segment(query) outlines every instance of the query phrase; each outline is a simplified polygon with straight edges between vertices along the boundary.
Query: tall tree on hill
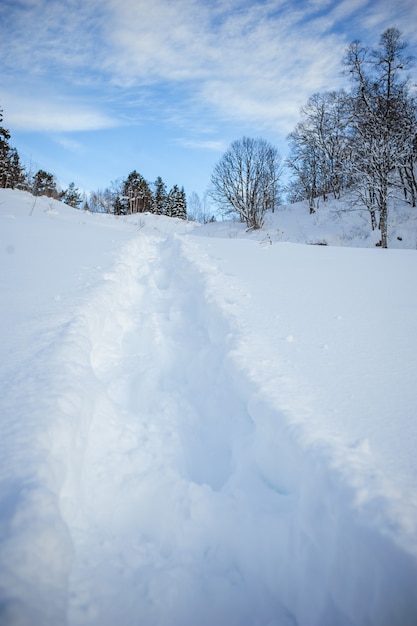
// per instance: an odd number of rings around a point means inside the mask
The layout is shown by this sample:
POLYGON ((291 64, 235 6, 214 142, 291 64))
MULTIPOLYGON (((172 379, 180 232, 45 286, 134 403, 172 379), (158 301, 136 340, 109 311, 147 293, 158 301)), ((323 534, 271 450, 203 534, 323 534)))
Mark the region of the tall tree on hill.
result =
POLYGON ((58 193, 56 183, 54 176, 50 173, 43 170, 39 170, 33 177, 32 189, 34 196, 39 196, 43 195, 54 198, 58 198, 58 193))
POLYGON ((177 206, 176 216, 177 218, 186 220, 187 218, 187 203, 186 194, 183 186, 182 188, 181 186, 179 198, 179 202, 177 206))
POLYGON ((349 136, 347 131, 350 119, 347 96, 344 91, 313 94, 301 111, 302 119, 288 138, 290 146, 290 155, 286 163, 295 175, 292 184, 292 191, 296 192, 297 186, 300 190, 301 196, 308 199, 311 213, 315 211, 320 195, 325 201, 330 193, 337 199, 340 195, 340 191, 349 184, 346 178, 345 162, 349 155, 349 136))
POLYGON ((10 147, 9 142, 10 138, 10 134, 8 130, 2 126, 3 116, 3 112, 0 108, 0 187, 4 188, 8 186, 9 172, 9 159, 10 147))
POLYGON ((105 188, 104 190, 100 189, 90 194, 88 201, 89 208, 91 212, 110 213, 114 212, 115 194, 113 190, 109 188, 105 188))
POLYGON ((74 208, 79 208, 79 207, 83 200, 82 195, 76 187, 74 182, 70 182, 68 189, 64 193, 62 197, 62 201, 70 206, 74 208))
POLYGON ((168 196, 165 184, 160 176, 158 176, 154 184, 154 188, 152 208, 152 212, 157 215, 165 215, 167 211, 167 202, 168 196))
POLYGON ((404 200, 413 207, 417 207, 417 131, 417 127, 414 133, 414 137, 412 150, 406 154, 399 168, 399 174, 404 196, 404 200))
POLYGON ((122 184, 121 194, 119 198, 120 206, 118 208, 122 214, 130 214, 151 211, 153 198, 150 188, 144 177, 135 170, 133 170, 122 184))
POLYGON ((188 196, 187 209, 187 218, 192 221, 199 222, 203 222, 203 217, 202 204, 199 195, 194 191, 188 196))
POLYGON ((0 187, 5 188, 12 188, 23 189, 26 183, 25 168, 21 165, 19 155, 16 149, 11 147, 9 141, 11 136, 9 131, 2 126, 3 114, 2 110, 0 108, 0 187))
POLYGON ((21 164, 19 155, 16 149, 12 148, 9 153, 9 171, 8 184, 7 186, 13 189, 25 189, 27 186, 27 181, 25 173, 25 168, 21 164))
POLYGON ((373 227, 378 226, 381 234, 380 246, 386 248, 388 244, 388 199, 396 184, 398 170, 412 153, 415 134, 416 107, 409 93, 409 81, 405 73, 410 64, 410 58, 405 55, 406 44, 402 38, 402 34, 397 28, 388 28, 381 36, 378 48, 371 50, 355 41, 348 47, 344 63, 352 81, 351 105, 352 123, 352 149, 351 172, 359 198, 369 210, 373 227))
POLYGON ((174 185, 170 191, 168 195, 167 204, 167 210, 166 215, 170 217, 175 217, 181 219, 186 219, 186 197, 185 193, 184 188, 179 189, 178 185, 174 185))

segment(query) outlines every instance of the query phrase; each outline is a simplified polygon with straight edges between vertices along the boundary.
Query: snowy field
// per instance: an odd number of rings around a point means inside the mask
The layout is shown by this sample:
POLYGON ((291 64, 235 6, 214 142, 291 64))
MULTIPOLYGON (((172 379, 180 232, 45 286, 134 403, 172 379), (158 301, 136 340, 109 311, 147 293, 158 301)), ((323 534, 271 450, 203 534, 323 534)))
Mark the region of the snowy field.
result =
POLYGON ((364 216, 338 213, 336 205, 311 217, 303 205, 274 214, 260 233, 245 233, 242 225, 229 222, 200 226, 150 214, 121 218, 83 213, 52 200, 0 189, 0 625, 11 626, 415 626, 417 622, 417 280, 416 221, 405 215, 391 229, 393 250, 376 249, 364 216))

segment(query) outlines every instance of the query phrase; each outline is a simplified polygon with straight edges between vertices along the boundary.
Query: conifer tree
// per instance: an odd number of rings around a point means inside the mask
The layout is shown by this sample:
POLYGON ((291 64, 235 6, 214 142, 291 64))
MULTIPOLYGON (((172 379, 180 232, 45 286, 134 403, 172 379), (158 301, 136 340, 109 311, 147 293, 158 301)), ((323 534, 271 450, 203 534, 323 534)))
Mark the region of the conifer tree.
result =
POLYGON ((9 142, 10 138, 10 134, 8 130, 2 126, 3 116, 3 112, 0 108, 0 187, 5 188, 9 186, 8 183, 10 174, 9 170, 10 166, 10 147, 9 142))
POLYGON ((26 185, 26 181, 25 168, 21 164, 19 155, 16 149, 12 148, 9 153, 9 160, 8 167, 9 171, 8 182, 7 187, 14 189, 24 189, 26 185))
POLYGON ((186 220, 187 218, 187 204, 185 191, 183 186, 180 191, 179 200, 178 210, 177 215, 178 218, 186 220))
POLYGON ((43 170, 39 170, 33 177, 33 187, 32 185, 33 194, 37 196, 43 195, 54 198, 58 198, 58 193, 54 176, 50 173, 43 170))
POLYGON ((167 216, 174 217, 181 219, 186 219, 186 198, 184 188, 179 189, 178 185, 174 185, 170 191, 168 195, 167 210, 167 216))
POLYGON ((154 184, 154 189, 152 211, 154 214, 161 215, 165 215, 167 211, 167 202, 168 196, 165 184, 160 176, 158 176, 154 184))
POLYGON ((82 202, 82 196, 78 189, 75 186, 75 182, 70 182, 68 189, 64 193, 62 199, 63 202, 74 208, 78 208, 82 202))
POLYGON ((128 214, 151 211, 153 197, 149 186, 144 177, 135 170, 133 170, 129 175, 122 185, 121 193, 119 198, 120 208, 121 214, 128 214))

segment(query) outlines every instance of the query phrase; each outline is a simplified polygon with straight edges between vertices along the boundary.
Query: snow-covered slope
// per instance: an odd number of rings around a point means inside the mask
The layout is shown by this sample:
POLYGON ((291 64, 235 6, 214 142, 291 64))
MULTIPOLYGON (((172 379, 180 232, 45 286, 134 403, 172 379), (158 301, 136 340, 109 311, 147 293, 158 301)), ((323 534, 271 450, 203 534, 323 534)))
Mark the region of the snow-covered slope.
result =
MULTIPOLYGON (((124 219, 78 212, 54 201, 16 192, 0 190, 0 399, 0 625, 67 626, 224 626, 356 626, 413 625, 417 623, 417 290, 417 253, 414 249, 392 250, 370 249, 304 245, 328 237, 351 242, 346 221, 339 231, 317 216, 301 218, 301 206, 274 216, 262 233, 245 234, 240 224, 227 223, 198 226, 163 217, 143 215, 124 219)), ((412 247, 413 230, 404 220, 402 233, 412 247)))

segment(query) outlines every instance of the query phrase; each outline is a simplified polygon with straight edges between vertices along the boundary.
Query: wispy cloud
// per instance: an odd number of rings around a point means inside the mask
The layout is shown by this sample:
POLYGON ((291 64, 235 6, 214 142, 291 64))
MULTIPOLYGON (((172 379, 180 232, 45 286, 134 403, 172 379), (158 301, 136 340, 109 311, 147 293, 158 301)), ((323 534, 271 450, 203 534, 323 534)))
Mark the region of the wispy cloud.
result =
POLYGON ((342 83, 340 63, 346 45, 352 39, 363 35, 364 26, 379 31, 394 23, 415 38, 411 26, 417 13, 414 0, 399 0, 393 6, 391 0, 300 0, 296 3, 285 0, 211 0, 112 0, 27 0, 17 3, 5 0, 0 11, 2 68, 15 108, 7 113, 8 119, 22 127, 65 131, 102 128, 119 123, 103 104, 100 92, 124 105, 124 112, 118 114, 135 124, 135 103, 150 116, 164 115, 172 119, 196 118, 195 112, 202 109, 214 119, 246 122, 286 133, 295 122, 300 106, 316 91, 338 88, 342 83), (40 104, 43 93, 50 93, 54 85, 57 90, 69 85, 79 90, 90 90, 88 105, 65 103, 58 97, 46 99, 40 104), (358 25, 358 32, 346 32, 347 18, 358 25), (38 105, 34 110, 33 95, 38 87, 38 105), (33 86, 27 99, 24 89, 28 84, 33 86), (160 92, 162 85, 166 91, 161 99, 160 92))
POLYGON ((92 130, 97 130, 114 127, 117 123, 115 119, 100 112, 89 105, 83 105, 77 102, 73 102, 69 99, 60 99, 59 97, 42 99, 43 98, 27 91, 27 97, 21 98, 7 94, 2 99, 2 106, 7 112, 7 124, 15 130, 28 130, 44 132, 68 132, 92 130))
POLYGON ((222 141, 204 140, 196 140, 181 138, 177 138, 175 142, 181 145, 181 146, 192 149, 205 150, 217 152, 223 152, 227 147, 226 143, 222 141))
POLYGON ((58 135, 54 137, 57 144, 58 144, 67 150, 76 153, 83 149, 83 145, 79 142, 65 135, 63 136, 58 135))

